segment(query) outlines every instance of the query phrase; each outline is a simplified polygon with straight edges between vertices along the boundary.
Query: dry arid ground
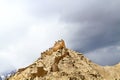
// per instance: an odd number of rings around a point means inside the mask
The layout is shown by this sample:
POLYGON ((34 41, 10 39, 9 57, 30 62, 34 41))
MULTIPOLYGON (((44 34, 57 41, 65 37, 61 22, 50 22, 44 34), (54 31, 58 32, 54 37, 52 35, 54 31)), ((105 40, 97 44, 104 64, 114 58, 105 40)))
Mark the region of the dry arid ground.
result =
POLYGON ((84 56, 82 53, 76 52, 70 49, 66 48, 64 40, 58 40, 54 45, 54 46, 44 52, 42 52, 40 57, 32 64, 24 68, 18 69, 18 70, 15 74, 10 76, 7 80, 120 80, 120 64, 119 64, 112 66, 101 66, 92 62, 92 61, 85 57, 84 56))

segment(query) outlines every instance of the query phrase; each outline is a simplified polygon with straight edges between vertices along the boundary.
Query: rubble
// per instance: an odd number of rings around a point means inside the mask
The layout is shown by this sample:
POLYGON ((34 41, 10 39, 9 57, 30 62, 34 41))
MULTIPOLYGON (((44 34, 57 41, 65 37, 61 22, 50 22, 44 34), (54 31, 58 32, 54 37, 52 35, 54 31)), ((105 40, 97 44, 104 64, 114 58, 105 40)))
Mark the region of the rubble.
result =
POLYGON ((67 48, 66 47, 64 40, 58 40, 54 45, 54 46, 42 53, 41 52, 41 57, 38 58, 34 63, 29 66, 28 66, 25 68, 18 69, 18 71, 12 76, 7 79, 8 80, 120 80, 120 64, 113 66, 101 66, 92 62, 92 61, 87 58, 81 53, 79 53, 67 48))

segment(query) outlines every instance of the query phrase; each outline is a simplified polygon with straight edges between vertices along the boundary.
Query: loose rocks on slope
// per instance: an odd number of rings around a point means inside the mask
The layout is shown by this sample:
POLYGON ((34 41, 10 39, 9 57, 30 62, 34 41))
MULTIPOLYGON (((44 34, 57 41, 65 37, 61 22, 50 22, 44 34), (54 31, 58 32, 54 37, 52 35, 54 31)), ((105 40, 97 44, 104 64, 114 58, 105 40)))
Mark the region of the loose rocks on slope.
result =
POLYGON ((89 59, 85 58, 83 54, 76 52, 67 48, 66 47, 64 40, 60 40, 56 42, 55 42, 54 46, 42 53, 41 52, 41 57, 37 59, 34 63, 24 68, 19 69, 16 73, 16 74, 8 78, 8 80, 119 80, 120 78, 120 66, 118 65, 114 67, 103 67, 96 64, 90 61, 89 59))

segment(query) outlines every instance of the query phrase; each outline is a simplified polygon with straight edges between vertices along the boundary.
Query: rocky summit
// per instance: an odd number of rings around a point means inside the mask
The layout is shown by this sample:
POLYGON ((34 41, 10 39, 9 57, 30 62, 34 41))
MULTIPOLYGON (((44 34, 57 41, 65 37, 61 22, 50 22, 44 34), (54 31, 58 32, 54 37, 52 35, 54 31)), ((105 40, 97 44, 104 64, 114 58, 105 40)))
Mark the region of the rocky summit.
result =
POLYGON ((24 68, 18 69, 18 70, 15 74, 10 76, 7 80, 120 80, 120 64, 119 64, 112 66, 101 66, 92 62, 92 61, 87 58, 81 53, 77 52, 67 48, 65 44, 64 40, 60 40, 56 42, 55 42, 54 46, 50 48, 44 52, 41 53, 41 57, 40 57, 32 64, 24 68))

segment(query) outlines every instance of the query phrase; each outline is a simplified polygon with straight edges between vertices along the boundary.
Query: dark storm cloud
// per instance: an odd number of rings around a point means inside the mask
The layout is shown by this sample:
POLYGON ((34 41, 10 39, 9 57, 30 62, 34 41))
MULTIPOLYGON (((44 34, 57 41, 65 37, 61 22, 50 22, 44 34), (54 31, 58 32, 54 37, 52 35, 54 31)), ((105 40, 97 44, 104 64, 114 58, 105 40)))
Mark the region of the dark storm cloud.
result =
POLYGON ((120 54, 119 56, 120 48, 120 44, 118 44, 120 41, 120 1, 118 0, 86 0, 33 0, 25 0, 13 1, 15 0, 10 1, 6 0, 7 1, 0 1, 0 23, 0 45, 1 43, 0 50, 0 64, 5 66, 0 71, 1 72, 5 71, 4 70, 4 69, 8 69, 9 64, 3 64, 3 61, 10 61, 9 63, 15 67, 15 68, 19 68, 29 64, 33 62, 39 55, 40 57, 40 52, 43 51, 51 46, 56 40, 63 38, 66 42, 67 47, 76 50, 80 52, 86 53, 85 55, 95 62, 100 64, 103 65, 110 64, 108 65, 114 64, 120 61, 120 54), (106 62, 104 61, 106 58, 106 62))
POLYGON ((119 36, 120 32, 120 27, 119 27, 120 25, 114 26, 115 25, 111 26, 105 25, 109 27, 105 27, 104 25, 104 27, 97 25, 99 26, 95 27, 97 26, 93 27, 94 26, 90 27, 89 25, 90 29, 86 28, 88 29, 83 29, 80 33, 79 30, 74 34, 78 36, 75 36, 71 37, 76 44, 75 46, 74 44, 75 50, 77 47, 77 50, 81 50, 85 52, 87 52, 100 48, 109 46, 117 44, 120 40, 120 34, 119 36), (76 37, 78 38, 73 38, 76 37))
POLYGON ((104 47, 117 44, 120 40, 120 35, 119 37, 120 31, 120 6, 120 2, 119 0, 113 1, 114 0, 110 0, 102 1, 104 0, 99 1, 93 0, 90 1, 86 0, 79 0, 69 1, 70 0, 62 1, 49 0, 45 1, 30 1, 28 5, 27 6, 27 10, 29 13, 29 15, 31 15, 39 19, 39 18, 44 17, 51 17, 51 18, 59 16, 60 20, 59 18, 60 23, 61 21, 71 27, 72 26, 69 31, 70 36, 68 38, 71 43, 72 48, 73 48, 78 51, 82 51, 86 53, 95 49, 104 47), (72 44, 73 43, 75 44, 72 44))
MULTIPOLYGON (((120 8, 120 1, 116 0, 118 1, 90 1, 90 3, 86 5, 86 7, 82 9, 81 10, 79 6, 75 7, 76 8, 70 11, 65 13, 63 17, 61 19, 65 22, 70 25, 73 24, 77 26, 77 29, 73 36, 71 36, 72 42, 74 46, 75 51, 76 50, 86 52, 84 53, 91 51, 96 50, 96 49, 105 47, 117 44, 120 40, 120 8)), ((75 26, 74 27, 75 29, 75 26)))
POLYGON ((94 62, 101 65, 114 65, 120 62, 120 45, 119 47, 120 43, 117 44, 117 45, 105 47, 105 48, 95 50, 91 52, 85 54, 85 56, 92 60, 94 62))

